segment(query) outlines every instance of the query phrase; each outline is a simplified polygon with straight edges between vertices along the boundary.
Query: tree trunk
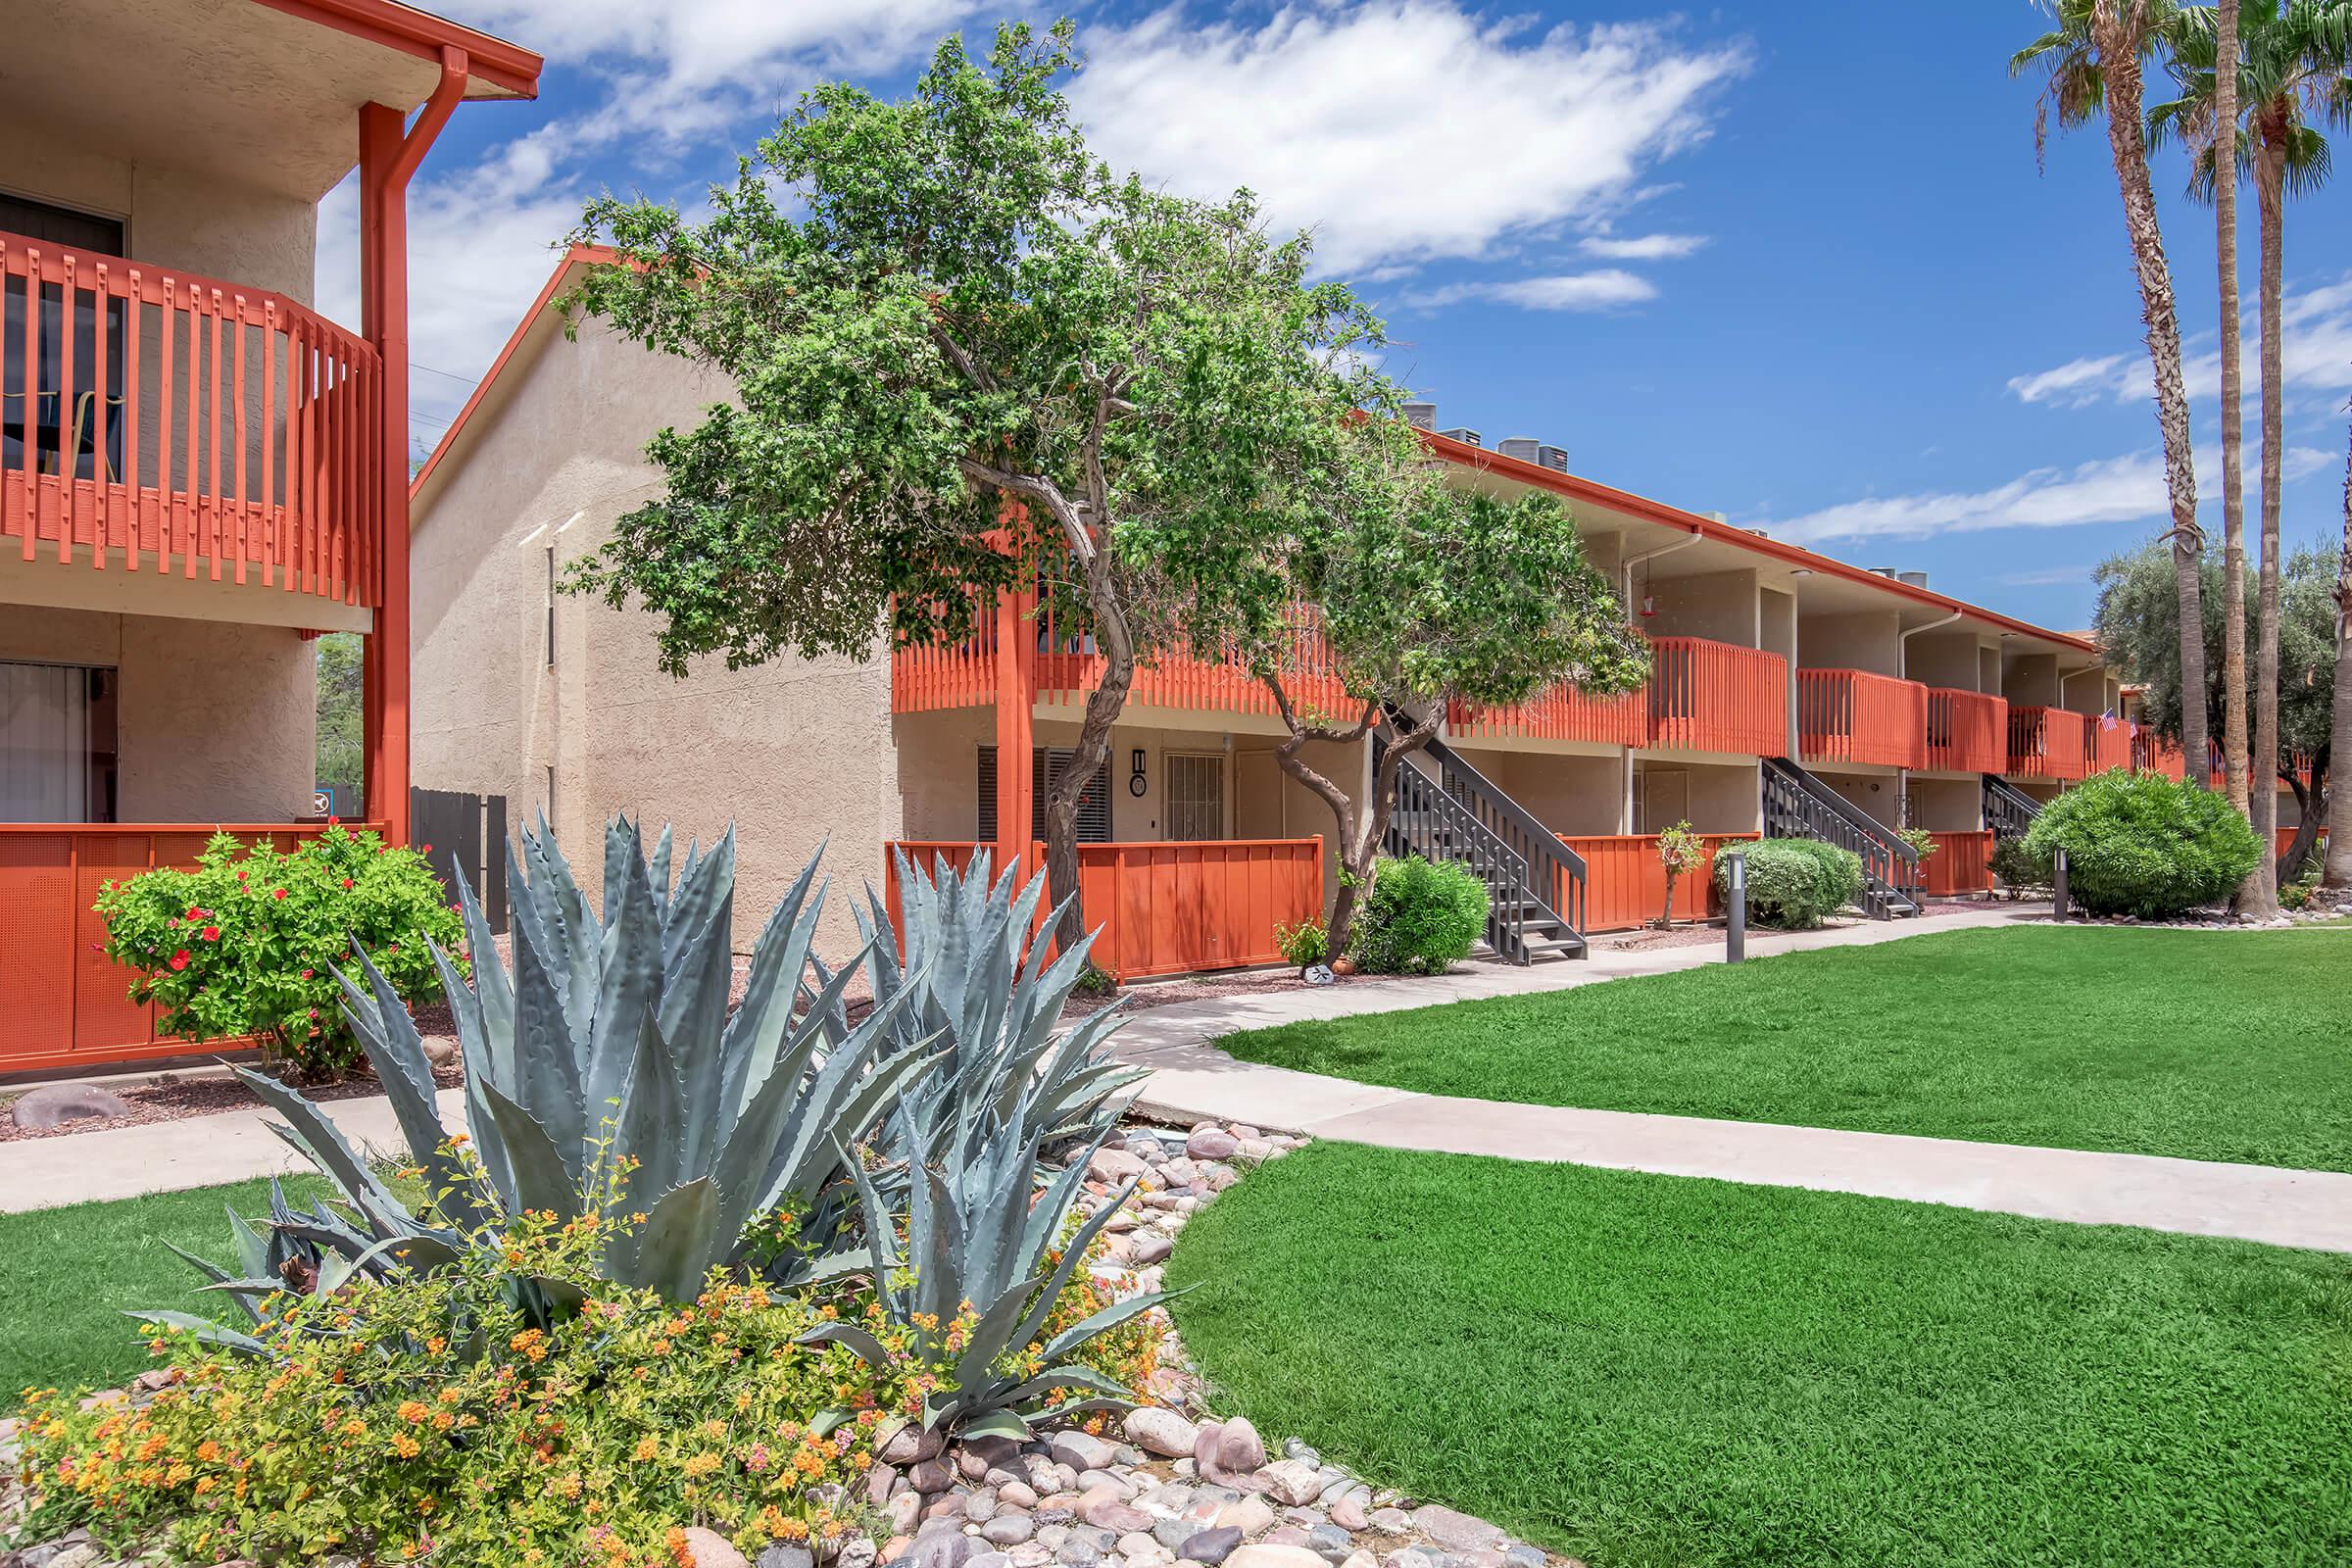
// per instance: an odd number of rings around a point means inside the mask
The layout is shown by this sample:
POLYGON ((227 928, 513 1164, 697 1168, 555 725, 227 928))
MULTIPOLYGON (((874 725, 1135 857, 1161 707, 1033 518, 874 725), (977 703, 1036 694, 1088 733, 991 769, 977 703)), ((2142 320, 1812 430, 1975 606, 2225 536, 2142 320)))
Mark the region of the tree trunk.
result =
POLYGON ((1671 930, 1672 908, 1675 889, 1678 878, 1676 873, 1670 870, 1666 873, 1664 902, 1661 915, 1656 923, 1656 929, 1663 931, 1671 930))
MULTIPOLYGON (((2352 437, 2348 437, 2346 474, 2343 495, 2343 522, 2337 582, 2334 593, 2338 613, 2334 647, 2330 742, 2330 769, 2333 756, 2352 758, 2352 437)), ((2352 788, 2335 788, 2327 789, 2328 841, 2324 861, 2323 884, 2332 890, 2352 894, 2352 788)))
POLYGON ((2313 760, 2313 789, 2307 792, 2302 783, 2290 770, 2282 770, 2280 776, 2295 796, 2298 808, 2298 826, 2286 852, 2278 858, 2276 868, 2278 886, 2283 887, 2301 880, 2307 868, 2321 829, 2328 816, 2330 790, 2325 780, 2329 759, 2329 748, 2324 747, 2313 760))
POLYGON ((2199 572, 2203 540, 2197 517, 2187 401, 2182 378, 2180 330, 2147 163, 2142 118, 2142 7, 2133 0, 2098 0, 2091 24, 2102 67, 2110 144, 2140 290, 2168 484, 2180 614, 2181 735, 2187 776, 2202 784, 2208 763, 2208 703, 2199 572))
POLYGON ((1368 878, 1372 856, 1379 842, 1378 831, 1358 837, 1359 811, 1349 791, 1308 763, 1300 753, 1308 741, 1318 739, 1345 746, 1360 745, 1370 732, 1379 710, 1371 708, 1353 727, 1343 732, 1302 720, 1277 674, 1269 672, 1260 677, 1275 699, 1276 710, 1290 733, 1274 754, 1281 769, 1325 803, 1335 817, 1334 851, 1342 867, 1323 909, 1329 956, 1343 956, 1360 891, 1359 874, 1368 878))
MULTIPOLYGON (((2222 0, 2217 9, 2217 62, 2213 146, 2220 310, 2221 424, 2224 524, 2224 760, 2226 792, 2240 814, 2250 814, 2250 776, 2245 630, 2245 560, 2242 463, 2242 377, 2236 195, 2238 0, 2222 0)), ((2253 894, 2254 873, 2240 891, 2240 900, 2253 894)))
MULTIPOLYGON (((2260 226, 2259 290, 2262 419, 2259 590, 2252 757, 2261 787, 2250 802, 2250 821, 2268 848, 2276 842, 2278 789, 2275 775, 2279 767, 2278 690, 2280 568, 2280 485, 2282 481, 2282 346, 2281 341, 2282 201, 2286 125, 2284 105, 2267 105, 2256 154, 2256 188, 2260 226)), ((2272 855, 2265 853, 2237 902, 2242 911, 2265 916, 2278 909, 2277 874, 2272 855)))
MULTIPOLYGON (((1090 694, 1071 760, 1051 784, 1045 812, 1050 899, 1063 906, 1054 933, 1057 951, 1067 952, 1088 933, 1080 888, 1076 820, 1083 791, 1108 760, 1110 731, 1126 701, 1134 679, 1136 650, 1123 613, 1116 606, 1115 590, 1107 582, 1092 583, 1096 639, 1104 656, 1104 669, 1099 686, 1090 694)), ((999 765, 1018 765, 1000 758, 999 765)))

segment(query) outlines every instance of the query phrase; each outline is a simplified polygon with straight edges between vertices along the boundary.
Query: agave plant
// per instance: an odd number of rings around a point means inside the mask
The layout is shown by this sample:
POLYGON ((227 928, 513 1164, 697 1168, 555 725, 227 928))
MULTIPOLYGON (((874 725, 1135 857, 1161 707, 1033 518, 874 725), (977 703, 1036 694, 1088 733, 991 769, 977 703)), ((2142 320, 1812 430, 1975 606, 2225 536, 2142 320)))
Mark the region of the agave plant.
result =
MULTIPOLYGON (((947 1375, 921 1411, 924 1427, 1026 1440, 1036 1419, 1134 1404, 1133 1395, 1119 1382, 1072 1358, 1087 1342, 1165 1300, 1167 1293, 1141 1293, 1106 1307, 1041 1344, 1038 1337, 1094 1241, 1134 1188, 1132 1181, 1061 1242, 1084 1182, 1088 1161, 1081 1156, 1037 1189, 1039 1138, 1001 1138, 942 1166, 922 1163, 912 1173, 904 1250, 898 1241, 897 1216, 865 1171, 853 1167, 862 1203, 876 1294, 890 1321, 910 1333, 919 1357, 947 1375), (1049 1396, 1074 1390, 1079 1396, 1049 1406, 1049 1396)), ((871 1333, 850 1322, 821 1324, 808 1338, 843 1343, 878 1367, 892 1364, 890 1352, 871 1333)))
MULTIPOLYGON (((258 1073, 242 1076, 287 1119, 276 1131, 338 1184, 351 1223, 321 1207, 310 1216, 274 1216, 258 1272, 245 1235, 246 1276, 215 1280, 256 1310, 260 1298, 283 1286, 284 1250, 308 1245, 369 1276, 452 1260, 466 1247, 496 1247, 510 1217, 528 1209, 582 1214, 606 1202, 617 1177, 643 1220, 610 1232, 598 1271, 615 1284, 690 1300, 712 1266, 746 1264, 750 1222, 782 1205, 801 1218, 801 1236, 840 1246, 855 1205, 844 1171, 895 1094, 934 1064, 934 1055, 894 1029, 910 997, 886 1001, 856 1028, 839 1027, 849 968, 806 982, 824 895, 812 858, 767 921, 754 950, 743 1003, 730 1014, 733 832, 706 856, 691 848, 673 888, 666 831, 649 863, 638 830, 623 818, 608 826, 602 920, 592 910, 544 822, 511 857, 513 972, 500 965, 478 900, 461 878, 459 893, 474 965, 472 986, 434 949, 464 1053, 470 1159, 454 1152, 442 1128, 429 1065, 410 1012, 364 953, 361 981, 341 973, 348 1018, 388 1093, 410 1152, 432 1190, 431 1219, 413 1214, 310 1101, 258 1073)), ((579 1292, 558 1280, 516 1281, 535 1316, 576 1304, 579 1292)), ((765 1266, 787 1283, 818 1265, 805 1252, 765 1266)))
POLYGON ((905 948, 903 962, 893 942, 887 907, 868 888, 868 910, 858 913, 869 982, 875 1002, 903 1004, 892 1015, 888 1050, 895 1057, 937 1049, 936 1063, 907 1083, 885 1126, 884 1152, 910 1164, 945 1158, 952 1140, 974 1146, 1009 1138, 1035 1145, 1065 1138, 1092 1140, 1114 1121, 1113 1097, 1146 1075, 1103 1056, 1099 1048, 1120 1020, 1109 1007, 1057 1034, 1059 1011, 1086 970, 1092 935, 1056 956, 1051 951, 1058 909, 1041 923, 1035 917, 1047 881, 1041 874, 1022 883, 1017 860, 992 881, 990 857, 983 850, 961 873, 943 861, 928 875, 895 851, 905 948))

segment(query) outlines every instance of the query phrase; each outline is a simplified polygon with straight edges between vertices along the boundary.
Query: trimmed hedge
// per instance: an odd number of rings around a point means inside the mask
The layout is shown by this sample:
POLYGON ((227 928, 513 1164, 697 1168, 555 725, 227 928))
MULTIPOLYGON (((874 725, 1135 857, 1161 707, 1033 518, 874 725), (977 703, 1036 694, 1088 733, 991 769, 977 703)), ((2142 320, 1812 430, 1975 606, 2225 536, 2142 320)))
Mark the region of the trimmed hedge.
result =
POLYGON ((2045 866, 2062 847, 2068 856, 2070 899, 2089 913, 2167 918, 2226 900, 2258 863, 2266 850, 2259 836, 2223 795, 2186 782, 2113 769, 2088 779, 2042 808, 2026 838, 2027 849, 2045 866))
MULTIPOLYGON (((1804 930, 1818 928, 1829 914, 1859 899, 1864 882, 1860 858, 1850 852, 1809 838, 1770 839, 1746 848, 1748 916, 1752 924, 1776 929, 1804 930)), ((1717 888, 1728 890, 1730 853, 1717 856, 1714 875, 1717 888)))
POLYGON ((1465 867, 1451 862, 1432 862, 1416 855, 1401 859, 1382 858, 1376 862, 1374 883, 1357 911, 1350 936, 1350 955, 1363 972, 1436 975, 1466 956, 1485 932, 1491 900, 1485 883, 1465 867))

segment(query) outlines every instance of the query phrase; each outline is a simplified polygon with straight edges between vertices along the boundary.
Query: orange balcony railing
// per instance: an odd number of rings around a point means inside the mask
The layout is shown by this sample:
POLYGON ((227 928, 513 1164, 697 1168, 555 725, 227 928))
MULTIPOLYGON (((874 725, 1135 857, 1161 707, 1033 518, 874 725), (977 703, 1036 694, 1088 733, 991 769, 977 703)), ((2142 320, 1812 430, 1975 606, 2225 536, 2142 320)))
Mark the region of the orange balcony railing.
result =
POLYGON ((1447 715, 1447 730, 1458 739, 1470 742, 1517 738, 1576 741, 1638 747, 1645 744, 1649 733, 1647 701, 1642 690, 1611 696, 1592 696, 1565 686, 1556 686, 1526 702, 1505 707, 1483 708, 1463 703, 1451 704, 1447 715))
POLYGON ((2181 780, 2185 773, 2183 758, 2179 743, 2161 737, 2147 727, 2134 724, 2132 740, 2132 765, 2134 771, 2157 773, 2177 781, 2181 780))
POLYGON ((2133 748, 2130 726, 2120 718, 2091 718, 2087 732, 2087 773, 2097 773, 2116 768, 2130 769, 2132 764, 2133 748))
POLYGON ((1802 759, 1807 762, 1852 762, 1916 768, 1925 764, 1928 694, 1922 684, 1855 669, 1799 669, 1797 673, 1798 733, 1802 759))
POLYGON ((18 541, 23 560, 86 558, 87 565, 261 583, 363 606, 379 603, 384 463, 380 375, 372 348, 296 302, 265 290, 0 232, 0 538, 18 541))
POLYGON ((2010 776, 2074 781, 2087 776, 2091 753, 2090 734, 2094 721, 2088 716, 2066 710, 2042 707, 2012 708, 2010 711, 2007 772, 2010 776))
POLYGON ((1776 654, 1688 636, 1653 639, 1653 670, 1648 690, 1649 745, 1660 748, 1767 756, 1783 756, 1788 744, 1788 662, 1776 654))
POLYGON ((2000 697, 1954 689, 1929 688, 1927 698, 1926 768, 1994 774, 2005 770, 2007 754, 2007 703, 2000 697))

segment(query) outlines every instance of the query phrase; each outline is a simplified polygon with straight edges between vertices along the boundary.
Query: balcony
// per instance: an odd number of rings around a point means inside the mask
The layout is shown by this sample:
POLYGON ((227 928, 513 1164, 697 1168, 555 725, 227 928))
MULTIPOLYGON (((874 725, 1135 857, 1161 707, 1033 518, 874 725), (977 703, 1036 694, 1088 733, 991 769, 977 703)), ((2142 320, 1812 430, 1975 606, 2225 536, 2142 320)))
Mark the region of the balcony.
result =
POLYGON ((16 540, 22 559, 270 587, 357 607, 379 604, 384 443, 378 365, 370 347, 298 303, 269 291, 0 232, 0 540, 16 540))
POLYGON ((2009 716, 2007 772, 2011 777, 2071 781, 2082 780, 2090 769, 2092 718, 2067 710, 2042 707, 2012 708, 2009 716))
POLYGON ((2122 720, 2110 716, 2090 720, 2086 738, 2087 750, 2087 773, 2097 773, 2116 768, 2132 769, 2133 749, 2131 727, 2122 720))
POLYGON ((1653 638, 1653 671, 1648 690, 1649 745, 1656 748, 1780 757, 1787 748, 1788 662, 1778 654, 1690 637, 1653 638))
POLYGON ((1958 689, 1929 688, 1927 696, 1926 769, 1997 774, 2005 770, 2007 758, 2007 703, 2001 698, 1958 689))
POLYGON ((1925 765, 1927 744, 1928 689, 1921 684, 1855 669, 1799 669, 1796 676, 1800 756, 1807 765, 1842 762, 1915 768, 1925 765))

